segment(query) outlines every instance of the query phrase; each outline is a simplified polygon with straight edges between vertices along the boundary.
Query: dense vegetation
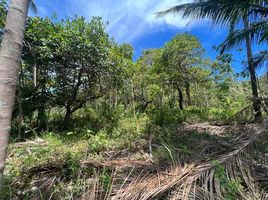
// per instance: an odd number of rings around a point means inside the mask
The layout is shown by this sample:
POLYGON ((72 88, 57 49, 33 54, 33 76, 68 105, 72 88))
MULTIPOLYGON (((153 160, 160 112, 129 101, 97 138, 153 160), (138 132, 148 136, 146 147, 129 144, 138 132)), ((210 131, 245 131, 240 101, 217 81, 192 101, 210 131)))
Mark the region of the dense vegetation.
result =
POLYGON ((151 123, 160 126, 175 124, 185 121, 202 121, 227 119, 249 104, 246 99, 247 85, 237 80, 231 66, 232 56, 228 54, 220 55, 218 60, 212 61, 204 57, 204 51, 197 37, 189 34, 183 34, 177 35, 162 48, 146 50, 137 62, 133 62, 133 48, 128 44, 116 44, 105 31, 105 25, 100 18, 93 18, 90 22, 86 22, 84 18, 76 18, 58 22, 54 19, 29 18, 27 25, 24 47, 22 57, 23 61, 20 72, 20 79, 17 91, 17 99, 13 115, 13 127, 14 137, 19 132, 19 139, 27 138, 35 132, 45 131, 66 132, 75 131, 79 133, 83 128, 90 130, 93 134, 105 130, 110 137, 121 118, 129 117, 135 119, 146 117, 151 123))
MULTIPOLYGON (((216 24, 227 24, 231 27, 230 34, 224 43, 215 49, 219 56, 214 60, 206 57, 205 50, 197 37, 188 33, 177 34, 161 48, 144 50, 138 61, 133 60, 134 48, 129 44, 118 44, 106 31, 107 24, 99 17, 94 17, 89 21, 82 17, 76 16, 62 20, 56 17, 50 18, 28 17, 22 51, 14 109, 12 114, 11 139, 1 199, 88 199, 108 199, 114 190, 113 185, 121 184, 120 190, 128 181, 130 170, 137 177, 142 176, 142 172, 126 169, 120 170, 119 175, 123 181, 115 179, 117 170, 105 162, 113 160, 119 162, 143 161, 143 165, 152 164, 148 173, 156 174, 155 166, 166 169, 167 167, 184 166, 214 155, 219 152, 228 152, 238 134, 250 128, 243 126, 234 131, 224 130, 223 134, 210 133, 209 129, 202 130, 205 122, 215 125, 231 125, 262 121, 267 112, 266 106, 267 76, 257 77, 256 69, 264 63, 268 53, 264 50, 255 56, 247 50, 247 67, 243 72, 238 74, 234 72, 233 57, 227 50, 248 39, 249 34, 259 43, 265 43, 267 38, 263 37, 263 28, 258 24, 267 25, 266 16, 267 10, 266 1, 247 1, 251 6, 247 7, 239 1, 224 1, 217 0, 193 3, 175 7, 158 15, 174 12, 183 13, 185 17, 212 18, 216 24), (188 126, 201 124, 201 130, 195 128, 188 130, 188 126), (210 9, 220 5, 220 11, 210 9), (257 16, 263 16, 261 22, 257 21, 257 16), (248 28, 249 19, 253 25, 248 28), (229 18, 231 8, 233 15, 229 18)), ((210 162, 215 178, 213 184, 222 186, 222 193, 214 194, 216 198, 237 199, 239 195, 251 195, 252 189, 247 181, 238 176, 246 177, 244 173, 238 174, 235 170, 242 171, 239 167, 224 163, 220 156, 210 162), (236 172, 232 174, 228 171, 231 167, 236 172)), ((7 7, 6 1, 2 1, 0 8, 0 27, 4 30, 7 7)), ((266 151, 267 141, 258 141, 258 158, 266 151)), ((166 199, 178 191, 164 191, 158 199, 166 199)), ((202 188, 211 192, 213 188, 202 188)))

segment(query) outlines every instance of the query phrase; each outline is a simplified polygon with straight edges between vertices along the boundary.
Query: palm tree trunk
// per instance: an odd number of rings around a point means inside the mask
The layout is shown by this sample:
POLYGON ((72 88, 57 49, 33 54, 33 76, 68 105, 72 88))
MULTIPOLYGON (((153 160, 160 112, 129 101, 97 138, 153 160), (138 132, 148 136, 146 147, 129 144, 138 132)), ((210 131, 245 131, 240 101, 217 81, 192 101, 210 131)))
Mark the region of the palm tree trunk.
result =
POLYGON ((20 62, 22 50, 25 31, 25 27, 27 15, 28 10, 29 0, 11 0, 9 10, 7 16, 5 30, 2 40, 0 52, 0 191, 3 183, 3 174, 5 165, 7 149, 9 138, 11 123, 11 117, 14 104, 15 97, 15 93, 19 72, 20 62))
POLYGON ((21 70, 19 77, 18 95, 17 99, 18 97, 18 113, 19 111, 18 118, 18 133, 17 140, 20 141, 22 140, 22 129, 23 117, 22 100, 22 79, 23 73, 22 75, 23 68, 22 70, 22 65, 20 65, 20 72, 21 70))
POLYGON ((266 73, 266 82, 268 86, 268 70, 266 73))
MULTIPOLYGON (((257 78, 255 68, 253 61, 252 47, 251 44, 251 37, 249 34, 246 38, 246 45, 247 51, 248 63, 250 75, 252 92, 253 96, 253 100, 254 116, 255 119, 258 119, 262 117, 260 100, 259 97, 258 93, 258 89, 257 78)), ((249 21, 247 16, 243 17, 243 18, 245 30, 248 30, 250 27, 249 21)))

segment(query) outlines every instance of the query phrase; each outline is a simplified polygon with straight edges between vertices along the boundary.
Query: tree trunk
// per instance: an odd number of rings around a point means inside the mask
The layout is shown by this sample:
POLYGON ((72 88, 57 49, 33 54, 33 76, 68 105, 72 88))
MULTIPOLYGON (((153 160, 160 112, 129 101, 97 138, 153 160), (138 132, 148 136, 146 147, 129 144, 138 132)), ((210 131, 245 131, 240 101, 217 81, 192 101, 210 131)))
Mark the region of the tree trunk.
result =
POLYGON ((47 118, 46 123, 46 129, 44 130, 49 130, 49 121, 51 110, 53 108, 50 107, 47 112, 47 116, 46 114, 47 118))
POLYGON ((11 123, 12 110, 14 105, 16 85, 17 84, 18 76, 19 69, 24 37, 27 14, 28 10, 29 0, 11 0, 9 10, 7 16, 4 35, 3 35, 1 47, 0 52, 0 189, 1 191, 3 180, 3 175, 6 157, 7 148, 9 139, 11 123))
MULTIPOLYGON (((249 35, 247 35, 246 40, 246 46, 247 52, 248 64, 250 75, 252 92, 253 96, 253 100, 254 116, 255 119, 258 119, 262 117, 261 108, 261 104, 258 93, 258 89, 257 78, 254 65, 252 51, 251 40, 251 36, 249 35)), ((250 27, 249 21, 247 16, 246 16, 243 18, 245 30, 248 30, 250 27)))
POLYGON ((33 87, 36 88, 37 84, 37 72, 36 61, 34 61, 34 63, 32 67, 32 77, 33 81, 32 79, 33 83, 33 87))
POLYGON ((132 104, 133 113, 133 117, 136 118, 136 113, 135 100, 135 96, 133 83, 131 83, 131 90, 132 104))
POLYGON ((118 89, 116 87, 115 92, 115 105, 114 106, 116 110, 118 103, 118 89))
POLYGON ((41 85, 42 87, 42 91, 41 98, 39 100, 38 113, 37 120, 38 124, 37 122, 39 129, 39 131, 46 131, 46 126, 48 119, 46 113, 47 98, 46 93, 46 76, 44 75, 45 78, 43 80, 41 85))
POLYGON ((40 132, 41 131, 46 131, 46 126, 48 118, 47 119, 46 111, 45 102, 42 98, 42 101, 39 103, 41 104, 39 108, 38 109, 38 113, 37 120, 40 132))
POLYGON ((266 82, 268 86, 268 72, 266 72, 266 82))
POLYGON ((172 87, 170 100, 169 105, 173 107, 174 107, 176 99, 175 94, 175 89, 176 88, 172 87))
POLYGON ((109 95, 109 107, 111 111, 112 108, 112 92, 110 90, 109 95))
POLYGON ((22 129, 23 117, 22 100, 22 93, 21 95, 22 91, 21 92, 22 88, 22 75, 23 77, 22 70, 23 72, 22 67, 23 66, 20 66, 21 70, 21 72, 19 76, 18 96, 17 99, 18 97, 18 113, 19 111, 18 118, 18 133, 17 140, 20 141, 22 140, 22 129))
POLYGON ((161 100, 161 108, 165 107, 164 106, 165 101, 164 103, 165 100, 165 96, 164 89, 163 90, 164 86, 162 89, 161 100))
POLYGON ((68 126, 71 119, 72 113, 71 108, 69 107, 66 108, 66 112, 62 125, 61 130, 66 130, 68 126))
POLYGON ((186 91, 187 101, 187 105, 190 106, 191 104, 191 98, 190 89, 190 85, 187 81, 186 83, 186 91))
POLYGON ((148 100, 150 101, 146 101, 142 106, 141 113, 144 113, 147 108, 149 105, 149 104, 153 102, 153 100, 148 100))
POLYGON ((177 88, 179 95, 179 106, 182 111, 183 109, 183 95, 182 91, 179 87, 177 88))
POLYGON ((124 95, 123 99, 124 105, 124 109, 127 110, 128 108, 128 94, 126 93, 128 93, 127 89, 124 89, 124 94, 122 95, 124 95))

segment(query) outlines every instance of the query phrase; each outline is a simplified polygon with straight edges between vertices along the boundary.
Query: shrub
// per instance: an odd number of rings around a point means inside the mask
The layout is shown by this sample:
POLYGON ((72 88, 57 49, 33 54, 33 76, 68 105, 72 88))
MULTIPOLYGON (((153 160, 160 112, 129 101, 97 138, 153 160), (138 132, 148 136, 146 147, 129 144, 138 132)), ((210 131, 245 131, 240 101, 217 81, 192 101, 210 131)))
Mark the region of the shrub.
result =
POLYGON ((183 111, 176 107, 171 107, 168 105, 166 105, 160 108, 158 107, 154 107, 154 108, 150 110, 149 114, 151 121, 155 124, 160 126, 164 126, 181 123, 181 122, 185 121, 186 117, 183 111))

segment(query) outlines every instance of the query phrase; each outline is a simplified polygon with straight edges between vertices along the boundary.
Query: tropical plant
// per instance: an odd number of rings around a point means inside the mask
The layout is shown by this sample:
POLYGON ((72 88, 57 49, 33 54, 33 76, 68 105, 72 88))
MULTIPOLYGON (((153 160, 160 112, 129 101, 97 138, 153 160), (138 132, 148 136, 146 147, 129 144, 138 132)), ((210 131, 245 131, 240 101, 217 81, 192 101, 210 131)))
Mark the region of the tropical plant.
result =
POLYGON ((185 89, 187 100, 187 105, 191 105, 191 86, 197 79, 196 72, 195 74, 195 69, 199 67, 198 65, 202 65, 202 57, 204 52, 198 39, 190 34, 181 34, 174 37, 170 42, 166 43, 165 47, 163 48, 163 52, 161 56, 159 65, 157 70, 161 73, 162 72, 167 75, 167 83, 173 86, 178 91, 179 95, 179 106, 182 111, 183 109, 183 89, 185 89))
POLYGON ((247 0, 243 1, 237 0, 196 0, 195 2, 186 4, 179 5, 158 13, 159 17, 160 16, 172 13, 178 14, 182 14, 183 17, 191 17, 197 19, 203 19, 210 18, 214 24, 224 26, 229 26, 230 33, 228 37, 221 46, 222 50, 223 51, 229 48, 236 46, 239 42, 244 41, 246 42, 248 62, 248 68, 250 73, 251 83, 253 98, 253 103, 255 114, 255 118, 261 117, 261 113, 260 102, 258 92, 257 79, 255 70, 256 66, 254 65, 253 58, 251 42, 252 41, 252 37, 250 33, 255 32, 264 40, 260 33, 263 33, 263 28, 260 28, 260 24, 256 25, 253 30, 250 22, 259 19, 259 17, 266 18, 268 10, 267 5, 267 1, 259 0, 247 0), (241 22, 243 25, 242 30, 236 31, 237 27, 241 26, 241 22))

